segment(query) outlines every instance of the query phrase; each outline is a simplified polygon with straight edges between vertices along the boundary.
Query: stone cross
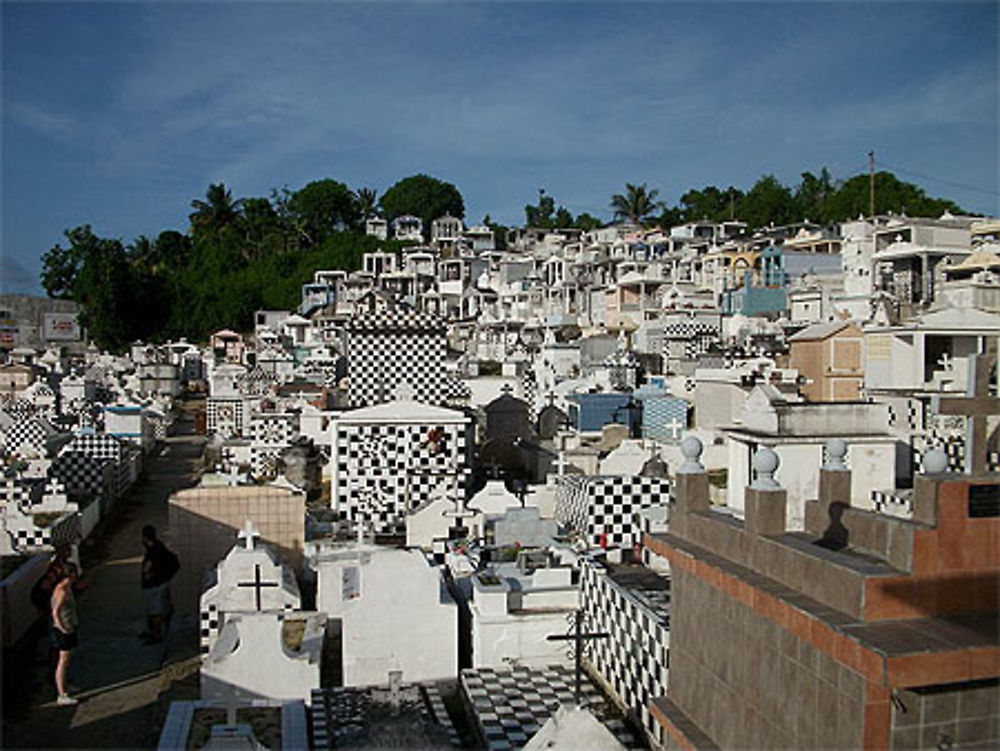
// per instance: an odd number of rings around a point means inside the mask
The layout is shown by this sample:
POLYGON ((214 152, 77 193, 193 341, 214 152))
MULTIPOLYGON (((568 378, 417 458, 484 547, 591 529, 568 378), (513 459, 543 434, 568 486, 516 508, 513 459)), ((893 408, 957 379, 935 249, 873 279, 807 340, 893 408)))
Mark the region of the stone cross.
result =
POLYGON ((394 396, 396 400, 403 401, 414 401, 416 394, 414 389, 410 383, 406 381, 401 381, 396 385, 394 396))
POLYGON ((583 627, 584 614, 581 608, 575 611, 573 633, 549 635, 545 638, 550 641, 573 641, 575 654, 575 704, 581 707, 582 663, 582 655, 585 641, 594 639, 607 638, 611 635, 607 632, 584 632, 583 627))
POLYGON ((966 416, 965 467, 966 474, 981 474, 988 472, 987 420, 989 415, 1000 415, 1000 399, 991 396, 989 390, 990 372, 997 360, 995 355, 973 355, 968 357, 966 397, 949 397, 935 396, 934 401, 935 410, 938 414, 966 416))
POLYGON ((260 535, 255 528, 252 521, 246 517, 243 529, 238 534, 238 538, 244 541, 244 546, 246 550, 253 550, 256 545, 256 539, 260 537, 260 535))
POLYGON ((565 449, 560 449, 555 464, 557 468, 558 477, 563 477, 567 466, 569 462, 566 457, 565 449))
POLYGON ((255 605, 258 612, 262 610, 262 603, 261 592, 264 587, 279 587, 279 582, 266 582, 261 580, 261 569, 260 564, 255 564, 255 570, 254 581, 250 582, 238 582, 237 587, 252 587, 255 591, 255 605))

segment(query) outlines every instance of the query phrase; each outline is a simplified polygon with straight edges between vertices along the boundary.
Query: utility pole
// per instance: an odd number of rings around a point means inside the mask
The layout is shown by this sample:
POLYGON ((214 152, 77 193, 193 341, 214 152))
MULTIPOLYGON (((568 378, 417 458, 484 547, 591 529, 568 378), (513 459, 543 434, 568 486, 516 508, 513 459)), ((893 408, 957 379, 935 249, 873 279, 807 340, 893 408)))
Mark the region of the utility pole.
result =
POLYGON ((869 159, 869 213, 872 220, 874 223, 875 205, 875 161, 874 150, 870 150, 868 153, 869 159))

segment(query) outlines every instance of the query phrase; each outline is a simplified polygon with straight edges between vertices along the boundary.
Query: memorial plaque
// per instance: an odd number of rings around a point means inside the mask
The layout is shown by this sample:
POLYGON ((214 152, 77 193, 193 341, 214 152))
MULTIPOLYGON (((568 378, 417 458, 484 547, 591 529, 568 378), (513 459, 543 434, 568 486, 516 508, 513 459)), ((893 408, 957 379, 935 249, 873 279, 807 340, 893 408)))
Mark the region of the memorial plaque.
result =
POLYGON ((968 497, 968 517, 973 518, 1000 517, 1000 484, 982 484, 980 485, 970 485, 968 497))

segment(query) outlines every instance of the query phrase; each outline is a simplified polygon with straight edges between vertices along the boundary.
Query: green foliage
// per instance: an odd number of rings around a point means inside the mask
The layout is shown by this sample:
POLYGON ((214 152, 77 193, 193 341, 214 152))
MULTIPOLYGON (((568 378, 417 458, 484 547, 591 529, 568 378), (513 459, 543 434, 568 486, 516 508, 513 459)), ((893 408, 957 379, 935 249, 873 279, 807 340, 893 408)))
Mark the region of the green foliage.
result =
POLYGON ((602 221, 586 212, 579 214, 574 221, 574 226, 584 231, 591 231, 602 226, 603 222, 602 221))
POLYGON ((611 207, 616 219, 624 219, 640 224, 646 221, 656 210, 660 205, 656 200, 658 189, 649 190, 645 183, 638 185, 626 183, 626 192, 622 194, 614 194, 611 199, 611 207))
POLYGON ((304 231, 307 244, 311 246, 321 245, 330 233, 359 226, 360 215, 354 194, 344 184, 329 178, 312 182, 290 196, 287 207, 289 211, 304 231))
POLYGON ((379 203, 383 214, 388 221, 407 214, 419 217, 423 222, 426 232, 433 220, 448 214, 457 218, 464 218, 465 210, 463 197, 454 185, 424 174, 418 174, 401 180, 385 191, 379 203))
POLYGON ((563 229, 578 228, 586 231, 601 226, 602 222, 589 214, 583 213, 575 217, 563 206, 556 207, 555 198, 543 193, 537 205, 527 204, 524 208, 526 226, 544 229, 563 229))
POLYGON ((217 235, 227 228, 233 226, 239 219, 242 208, 242 201, 233 199, 230 191, 226 189, 224 183, 210 185, 206 193, 206 200, 195 199, 191 203, 194 212, 189 215, 193 233, 197 235, 217 235))
POLYGON ((70 299, 74 297, 75 284, 89 249, 96 243, 97 239, 92 233, 90 225, 84 225, 75 229, 63 231, 69 243, 69 248, 64 248, 58 244, 42 255, 42 265, 41 280, 43 288, 51 298, 70 299))
POLYGON ((376 216, 378 204, 376 190, 369 188, 361 188, 355 194, 356 207, 359 215, 362 222, 367 220, 376 216))
MULTIPOLYGON (((916 185, 898 180, 894 175, 888 172, 878 172, 875 176, 875 214, 882 214, 890 212, 903 213, 913 216, 939 216, 947 211, 957 215, 965 212, 951 200, 928 197, 924 191, 916 185)), ((869 178, 865 174, 850 179, 841 185, 829 200, 831 220, 838 221, 869 214, 869 178)))
MULTIPOLYGON (((671 226, 685 222, 702 220, 721 221, 733 218, 747 222, 751 229, 793 223, 807 220, 827 225, 869 214, 869 177, 861 174, 839 184, 833 181, 828 170, 823 167, 818 176, 808 171, 802 173, 800 183, 793 188, 783 185, 772 175, 764 175, 746 193, 731 186, 725 190, 710 185, 698 190, 692 189, 682 195, 677 208, 665 207, 660 220, 661 226, 671 226)), ((875 214, 904 213, 914 216, 939 216, 946 210, 956 215, 965 212, 951 200, 931 198, 919 187, 899 180, 888 171, 875 174, 875 214)))

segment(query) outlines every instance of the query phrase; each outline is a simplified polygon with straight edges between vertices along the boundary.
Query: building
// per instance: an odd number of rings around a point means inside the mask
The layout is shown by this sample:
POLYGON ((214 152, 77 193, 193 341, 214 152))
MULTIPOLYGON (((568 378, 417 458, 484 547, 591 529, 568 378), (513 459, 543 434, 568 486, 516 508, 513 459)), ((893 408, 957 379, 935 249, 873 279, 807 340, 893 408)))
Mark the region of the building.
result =
POLYGON ((860 398, 864 375, 864 359, 863 355, 864 335, 859 326, 846 320, 811 325, 789 337, 790 367, 797 370, 804 379, 800 392, 807 401, 854 401, 860 398))

